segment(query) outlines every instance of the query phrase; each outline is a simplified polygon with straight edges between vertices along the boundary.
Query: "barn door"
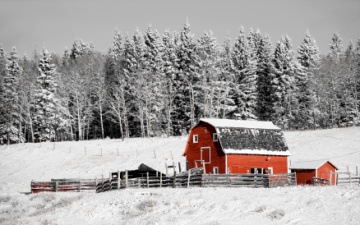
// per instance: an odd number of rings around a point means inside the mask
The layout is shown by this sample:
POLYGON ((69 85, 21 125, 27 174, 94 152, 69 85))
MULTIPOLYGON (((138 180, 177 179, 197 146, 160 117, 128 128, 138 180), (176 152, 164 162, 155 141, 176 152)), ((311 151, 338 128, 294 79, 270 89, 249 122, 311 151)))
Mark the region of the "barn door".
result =
POLYGON ((211 162, 211 148, 209 147, 201 147, 200 151, 201 153, 201 160, 203 160, 205 164, 210 164, 211 162))

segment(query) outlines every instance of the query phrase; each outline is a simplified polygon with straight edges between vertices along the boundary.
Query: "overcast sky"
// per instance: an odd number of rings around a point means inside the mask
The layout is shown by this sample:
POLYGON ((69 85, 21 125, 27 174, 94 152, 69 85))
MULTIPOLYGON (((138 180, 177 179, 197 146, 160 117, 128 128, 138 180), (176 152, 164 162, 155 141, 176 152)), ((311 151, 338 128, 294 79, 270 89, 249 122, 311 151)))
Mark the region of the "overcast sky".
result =
POLYGON ((269 34, 273 43, 277 42, 281 36, 287 34, 293 41, 293 47, 296 51, 304 36, 307 29, 315 39, 322 54, 328 53, 328 45, 332 36, 336 31, 342 38, 346 47, 351 39, 355 43, 360 36, 360 0, 250 0, 246 1, 238 0, 143 0, 48 0, 0 0, 0 41, 8 53, 14 45, 22 56, 25 52, 30 56, 37 44, 39 49, 45 48, 61 55, 66 47, 71 48, 72 43, 77 39, 93 43, 96 49, 105 53, 110 46, 116 29, 122 32, 132 34, 138 27, 143 33, 150 24, 161 33, 166 30, 175 31, 180 31, 187 18, 197 39, 205 31, 212 30, 220 44, 228 33, 233 39, 235 39, 242 24, 247 32, 250 28, 258 29, 263 33, 269 34))

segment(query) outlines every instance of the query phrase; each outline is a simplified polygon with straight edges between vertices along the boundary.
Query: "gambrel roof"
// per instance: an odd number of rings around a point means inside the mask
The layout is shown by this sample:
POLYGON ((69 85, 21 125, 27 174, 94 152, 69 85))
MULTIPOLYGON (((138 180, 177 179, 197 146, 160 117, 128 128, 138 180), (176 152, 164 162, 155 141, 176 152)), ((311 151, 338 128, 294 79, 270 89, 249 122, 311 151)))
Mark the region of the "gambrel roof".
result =
POLYGON ((290 155, 287 145, 284 138, 282 130, 271 122, 263 121, 232 120, 228 119, 200 119, 200 123, 203 122, 210 124, 215 128, 219 138, 219 141, 225 154, 253 154, 276 155, 282 155, 286 156, 290 155))

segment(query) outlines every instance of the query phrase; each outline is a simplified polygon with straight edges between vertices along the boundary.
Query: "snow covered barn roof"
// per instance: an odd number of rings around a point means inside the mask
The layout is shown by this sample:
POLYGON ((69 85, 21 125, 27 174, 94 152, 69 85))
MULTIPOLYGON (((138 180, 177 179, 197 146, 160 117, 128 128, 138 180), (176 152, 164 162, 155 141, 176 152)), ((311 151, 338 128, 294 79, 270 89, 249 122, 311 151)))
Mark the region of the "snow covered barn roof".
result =
POLYGON ((309 161, 307 162, 297 162, 290 166, 290 169, 301 169, 314 170, 319 168, 325 164, 325 163, 329 163, 330 164, 336 169, 338 169, 334 164, 329 161, 309 161))
POLYGON ((200 119, 200 122, 204 122, 210 124, 215 128, 219 138, 220 143, 225 154, 253 154, 276 155, 282 155, 286 156, 290 155, 287 145, 284 138, 282 130, 271 122, 238 120, 222 119, 200 119))

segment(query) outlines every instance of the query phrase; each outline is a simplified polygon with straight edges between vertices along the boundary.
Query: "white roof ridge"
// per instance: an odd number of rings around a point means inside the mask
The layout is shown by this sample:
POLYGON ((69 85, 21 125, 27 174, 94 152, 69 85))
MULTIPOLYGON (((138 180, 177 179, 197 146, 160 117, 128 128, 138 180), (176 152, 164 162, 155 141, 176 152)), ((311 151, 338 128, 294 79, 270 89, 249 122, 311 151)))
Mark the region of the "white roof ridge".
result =
POLYGON ((282 130, 280 128, 276 126, 270 121, 266 121, 246 120, 238 120, 228 119, 208 118, 201 118, 200 121, 208 123, 213 126, 215 127, 228 128, 246 128, 261 129, 280 130, 282 130))

